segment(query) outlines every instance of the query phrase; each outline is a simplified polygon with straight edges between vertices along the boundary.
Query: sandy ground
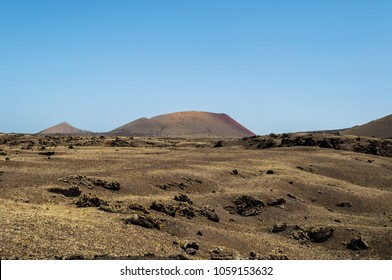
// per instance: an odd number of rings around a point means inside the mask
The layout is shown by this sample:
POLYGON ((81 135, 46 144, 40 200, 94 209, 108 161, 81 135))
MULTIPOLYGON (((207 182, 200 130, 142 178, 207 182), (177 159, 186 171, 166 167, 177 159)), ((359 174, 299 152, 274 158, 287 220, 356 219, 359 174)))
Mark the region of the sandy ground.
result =
POLYGON ((316 147, 291 147, 262 150, 250 150, 236 144, 213 149, 212 140, 150 139, 132 139, 136 144, 129 147, 109 146, 106 138, 100 142, 88 137, 74 138, 72 148, 68 143, 54 144, 49 141, 37 141, 37 136, 30 136, 35 139, 26 149, 26 142, 0 145, 0 259, 135 258, 246 259, 250 258, 273 259, 392 259, 392 158, 316 147), (367 248, 348 249, 351 241, 358 237, 367 248), (139 225, 144 221, 151 221, 153 229, 139 225), (186 195, 188 202, 174 200, 181 194, 186 195), (241 205, 234 204, 241 197, 249 200, 241 205), (120 186, 119 190, 110 189, 117 181, 120 186), (272 232, 273 225, 283 231, 272 232), (151 207, 154 202, 162 207, 151 207), (42 154, 53 151, 54 155, 42 154), (94 204, 98 198, 100 205, 94 204), (77 190, 75 195, 70 189, 77 190))

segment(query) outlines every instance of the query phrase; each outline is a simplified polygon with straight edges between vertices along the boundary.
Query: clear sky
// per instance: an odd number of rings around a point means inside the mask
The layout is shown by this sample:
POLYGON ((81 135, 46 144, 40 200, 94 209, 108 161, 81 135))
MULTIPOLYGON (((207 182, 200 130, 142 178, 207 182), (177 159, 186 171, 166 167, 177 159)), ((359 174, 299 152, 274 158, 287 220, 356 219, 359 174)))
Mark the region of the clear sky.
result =
POLYGON ((261 134, 324 129, 342 128, 364 123, 392 113, 392 0, 242 0, 116 0, 110 1, 90 0, 0 0, 0 131, 34 133, 65 120, 78 128, 94 131, 108 131, 140 117, 148 117, 177 111, 194 110, 226 113, 256 133, 261 134))

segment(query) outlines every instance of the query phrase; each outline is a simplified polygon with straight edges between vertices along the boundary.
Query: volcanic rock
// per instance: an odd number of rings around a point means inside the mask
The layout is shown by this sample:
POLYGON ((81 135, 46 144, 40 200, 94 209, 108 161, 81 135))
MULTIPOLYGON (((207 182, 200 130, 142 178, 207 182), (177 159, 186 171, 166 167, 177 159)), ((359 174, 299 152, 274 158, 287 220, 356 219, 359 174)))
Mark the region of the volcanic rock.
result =
POLYGON ((234 206, 226 206, 225 209, 229 211, 231 213, 236 213, 242 216, 253 216, 258 215, 262 212, 261 211, 264 206, 263 202, 251 196, 247 195, 244 195, 239 197, 233 201, 234 206))
POLYGON ((362 237, 354 237, 346 246, 347 248, 353 250, 364 250, 369 248, 369 246, 365 240, 364 241, 362 237))

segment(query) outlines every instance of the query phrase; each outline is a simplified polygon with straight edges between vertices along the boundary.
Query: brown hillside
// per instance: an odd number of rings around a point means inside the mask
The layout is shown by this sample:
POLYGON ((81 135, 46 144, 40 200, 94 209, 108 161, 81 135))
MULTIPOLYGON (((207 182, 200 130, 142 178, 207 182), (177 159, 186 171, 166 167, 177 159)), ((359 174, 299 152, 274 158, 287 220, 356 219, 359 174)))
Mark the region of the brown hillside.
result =
POLYGON ((67 134, 71 135, 80 134, 85 134, 90 132, 83 130, 82 130, 75 127, 65 122, 63 122, 61 123, 56 125, 39 132, 36 134, 67 134))
POLYGON ((125 136, 144 136, 167 137, 227 137, 240 138, 254 135, 254 133, 244 127, 229 116, 225 114, 219 114, 206 112, 188 111, 168 114, 157 116, 149 119, 143 118, 133 121, 108 133, 112 135, 125 136))
POLYGON ((349 135, 364 136, 368 137, 387 138, 392 138, 392 115, 388 115, 388 116, 372 121, 366 124, 354 127, 343 131, 342 134, 349 135))

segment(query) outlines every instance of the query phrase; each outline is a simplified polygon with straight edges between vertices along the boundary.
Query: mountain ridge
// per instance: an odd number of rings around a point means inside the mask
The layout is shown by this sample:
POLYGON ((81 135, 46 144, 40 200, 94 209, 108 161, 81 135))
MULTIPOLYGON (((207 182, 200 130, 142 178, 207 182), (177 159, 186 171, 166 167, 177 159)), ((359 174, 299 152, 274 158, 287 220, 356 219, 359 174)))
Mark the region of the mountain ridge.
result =
MULTIPOLYGON (((213 137, 240 138, 254 136, 255 134, 225 113, 215 113, 199 111, 184 111, 159 115, 150 118, 142 117, 107 132, 92 132, 74 127, 67 122, 63 122, 43 130, 35 134, 64 135, 81 135, 92 134, 122 136, 173 137, 195 137, 193 138, 213 137)), ((392 114, 369 122, 362 125, 357 125, 353 127, 349 128, 329 130, 311 131, 317 133, 324 132, 367 137, 386 138, 392 138, 392 114)))

